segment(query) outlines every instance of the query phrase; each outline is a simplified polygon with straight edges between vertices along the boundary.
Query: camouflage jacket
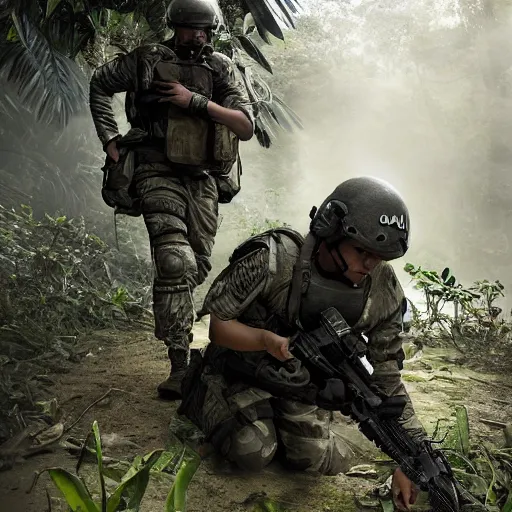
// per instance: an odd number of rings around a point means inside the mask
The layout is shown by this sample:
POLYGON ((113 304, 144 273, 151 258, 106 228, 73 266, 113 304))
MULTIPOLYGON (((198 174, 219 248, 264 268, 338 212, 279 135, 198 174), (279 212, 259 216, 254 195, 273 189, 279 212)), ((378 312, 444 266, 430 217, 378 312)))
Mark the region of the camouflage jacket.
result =
MULTIPOLYGON (((297 241, 299 235, 293 238, 281 233, 277 236, 270 236, 268 245, 261 244, 240 258, 232 258, 228 267, 216 278, 207 295, 199 315, 212 314, 225 321, 235 319, 252 327, 268 329, 286 337, 294 331, 290 324, 288 307, 294 267, 300 255, 300 247, 297 241)), ((388 396, 406 395, 408 401, 400 422, 418 440, 426 435, 416 415, 401 378, 399 361, 402 353, 402 340, 401 335, 403 291, 392 267, 387 262, 381 262, 370 275, 371 283, 362 315, 353 327, 354 331, 365 334, 368 338, 368 356, 374 367, 375 380, 380 389, 388 396)), ((212 350, 217 356, 227 349, 212 350)))
MULTIPOLYGON (((125 110, 128 121, 133 128, 148 129, 143 123, 137 108, 137 97, 144 91, 148 91, 151 87, 155 67, 160 60, 172 57, 173 53, 168 46, 169 42, 165 42, 161 44, 152 44, 139 47, 127 54, 123 54, 96 69, 90 81, 90 95, 89 100, 91 112, 97 133, 104 147, 112 140, 120 135, 112 108, 112 98, 115 93, 126 92, 125 110)), ((205 62, 212 70, 213 88, 212 101, 224 107, 243 111, 252 122, 252 113, 245 86, 238 72, 230 59, 221 53, 214 52, 205 57, 205 62)), ((150 131, 158 137, 164 137, 166 126, 151 126, 150 131)), ((162 110, 166 108, 162 103, 162 110)))

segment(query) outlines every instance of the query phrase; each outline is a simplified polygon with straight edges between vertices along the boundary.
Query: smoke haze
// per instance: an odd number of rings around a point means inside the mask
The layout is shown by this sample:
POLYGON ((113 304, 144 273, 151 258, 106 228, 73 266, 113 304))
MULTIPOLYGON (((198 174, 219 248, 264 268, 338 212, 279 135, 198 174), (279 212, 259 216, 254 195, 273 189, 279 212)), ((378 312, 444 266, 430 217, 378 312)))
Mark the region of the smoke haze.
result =
MULTIPOLYGON (((511 115, 510 84, 512 31, 510 25, 511 8, 497 4, 411 1, 350 2, 345 3, 310 0, 309 13, 300 19, 296 31, 286 32, 286 43, 261 48, 274 64, 274 76, 264 76, 274 89, 302 118, 305 128, 292 136, 282 133, 270 151, 260 149, 255 140, 243 145, 244 174, 242 191, 233 204, 222 210, 244 207, 252 211, 255 218, 278 219, 306 232, 311 205, 317 205, 342 181, 354 176, 371 175, 387 180, 403 194, 410 209, 412 229, 411 248, 406 257, 394 263, 404 285, 409 279, 401 270, 406 261, 441 270, 447 265, 465 285, 476 279, 501 279, 510 295, 512 277, 508 257, 511 212, 510 191, 512 180, 509 169, 512 158, 505 135, 510 132, 511 115)), ((224 253, 228 228, 221 228, 215 254, 224 253)))

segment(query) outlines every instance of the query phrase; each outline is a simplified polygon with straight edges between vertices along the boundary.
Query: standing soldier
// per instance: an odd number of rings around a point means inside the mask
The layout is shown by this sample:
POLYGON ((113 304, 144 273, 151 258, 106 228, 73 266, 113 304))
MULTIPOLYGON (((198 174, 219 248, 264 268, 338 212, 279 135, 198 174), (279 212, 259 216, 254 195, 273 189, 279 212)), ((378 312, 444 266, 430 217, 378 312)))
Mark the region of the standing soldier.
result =
POLYGON ((219 24, 214 7, 208 0, 173 0, 167 10, 167 25, 175 31, 172 38, 159 44, 144 45, 103 65, 95 71, 90 84, 90 108, 97 132, 107 156, 105 181, 102 193, 106 202, 121 212, 143 215, 149 236, 154 265, 153 304, 156 337, 165 342, 171 364, 171 375, 158 386, 159 397, 172 400, 180 398, 181 381, 187 367, 194 315, 192 294, 195 288, 204 281, 211 268, 210 259, 217 228, 219 202, 229 202, 239 189, 239 171, 233 166, 238 157, 238 140, 250 140, 253 134, 253 122, 246 91, 228 57, 214 51, 210 43, 213 29, 219 24), (132 129, 124 137, 119 134, 111 104, 113 94, 126 92, 125 112, 132 129))

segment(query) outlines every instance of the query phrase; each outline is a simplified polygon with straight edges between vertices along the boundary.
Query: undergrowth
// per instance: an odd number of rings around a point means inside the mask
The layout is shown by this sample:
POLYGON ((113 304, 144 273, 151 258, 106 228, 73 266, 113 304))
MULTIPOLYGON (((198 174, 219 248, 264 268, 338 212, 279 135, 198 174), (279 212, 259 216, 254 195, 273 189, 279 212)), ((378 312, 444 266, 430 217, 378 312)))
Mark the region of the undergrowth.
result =
POLYGON ((50 371, 61 371, 67 360, 76 360, 85 354, 79 343, 80 336, 101 328, 121 328, 135 324, 150 324, 151 266, 148 260, 137 256, 137 252, 120 245, 120 250, 113 248, 87 229, 83 218, 68 219, 64 216, 47 216, 37 220, 29 206, 23 206, 16 211, 0 207, 0 443, 11 436, 16 430, 24 428, 32 420, 45 414, 37 408, 37 398, 50 382, 46 374, 50 371))

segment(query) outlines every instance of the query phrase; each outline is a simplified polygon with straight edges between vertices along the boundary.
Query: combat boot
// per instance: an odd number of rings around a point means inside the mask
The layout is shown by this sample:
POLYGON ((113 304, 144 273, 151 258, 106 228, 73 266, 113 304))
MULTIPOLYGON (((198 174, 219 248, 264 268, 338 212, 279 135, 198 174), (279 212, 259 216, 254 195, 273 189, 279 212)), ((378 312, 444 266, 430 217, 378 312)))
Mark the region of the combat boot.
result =
POLYGON ((169 377, 159 385, 157 389, 159 397, 162 399, 171 401, 180 400, 182 396, 181 391, 181 384, 188 367, 188 350, 187 350, 168 347, 168 354, 171 364, 171 369, 169 377))

